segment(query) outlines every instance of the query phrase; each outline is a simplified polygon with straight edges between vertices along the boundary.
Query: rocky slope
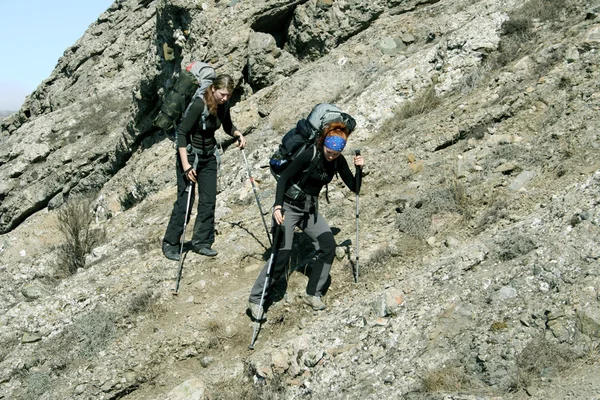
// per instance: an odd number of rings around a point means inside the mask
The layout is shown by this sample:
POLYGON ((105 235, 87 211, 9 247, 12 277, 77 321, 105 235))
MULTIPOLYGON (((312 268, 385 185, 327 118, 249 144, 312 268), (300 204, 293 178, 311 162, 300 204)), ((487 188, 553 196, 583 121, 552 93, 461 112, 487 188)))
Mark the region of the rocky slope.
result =
POLYGON ((596 398, 600 392, 598 341, 600 337, 599 191, 600 3, 568 0, 493 1, 489 0, 403 1, 288 0, 212 2, 119 0, 115 2, 61 58, 55 70, 28 98, 22 109, 0 123, 0 336, 0 399, 227 399, 374 398, 443 399, 596 398), (178 264, 162 258, 159 246, 175 195, 174 152, 171 141, 151 126, 163 93, 172 85, 181 66, 193 59, 207 60, 237 80, 232 118, 248 133, 247 159, 264 209, 273 204, 274 182, 265 166, 283 133, 320 101, 335 102, 359 121, 344 156, 359 147, 368 161, 359 202, 359 281, 354 283, 356 198, 338 180, 329 187, 330 205, 322 198, 320 209, 333 228, 338 246, 326 311, 314 313, 300 303, 312 257, 309 240, 297 233, 290 273, 269 313, 253 352, 247 349, 253 331, 244 309, 251 284, 269 254, 268 243, 241 152, 220 132, 223 153, 217 209, 217 258, 209 259, 190 252, 186 255, 179 297, 171 295, 178 264), (98 234, 82 268, 70 270, 60 221, 73 203, 91 206, 90 232, 98 234), (92 196, 89 204, 80 195, 92 196))

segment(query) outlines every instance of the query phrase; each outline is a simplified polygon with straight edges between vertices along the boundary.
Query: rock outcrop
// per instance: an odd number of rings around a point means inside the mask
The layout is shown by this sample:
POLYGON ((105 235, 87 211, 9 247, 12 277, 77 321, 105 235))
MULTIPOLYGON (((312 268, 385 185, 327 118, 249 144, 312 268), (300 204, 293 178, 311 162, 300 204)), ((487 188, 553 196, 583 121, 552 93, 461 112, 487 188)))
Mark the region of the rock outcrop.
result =
POLYGON ((600 235, 599 90, 600 5, 579 0, 479 1, 392 0, 367 2, 343 0, 192 1, 117 0, 60 59, 54 71, 27 99, 22 109, 0 122, 0 380, 0 399, 156 399, 325 398, 344 399, 423 398, 488 399, 549 398, 592 398, 600 392, 598 345, 600 337, 600 235), (318 102, 334 102, 359 122, 343 155, 348 159, 358 147, 367 160, 359 204, 339 179, 332 182, 319 210, 331 225, 338 246, 324 312, 314 312, 301 302, 314 251, 305 236, 296 233, 289 273, 267 315, 253 352, 247 349, 253 330, 244 312, 250 287, 269 254, 269 245, 243 157, 225 134, 218 132, 222 161, 216 212, 218 257, 206 258, 190 252, 186 255, 179 296, 171 295, 178 265, 163 258, 159 247, 175 196, 174 148, 164 133, 151 126, 163 96, 173 85, 183 64, 202 58, 236 79, 231 117, 247 134, 246 156, 262 207, 267 211, 274 200, 275 182, 265 165, 285 132, 318 102), (58 216, 82 196, 93 196, 90 232, 98 240, 85 258, 85 267, 70 272, 65 265, 65 239, 58 216), (358 283, 352 274, 359 259, 358 283), (356 244, 357 209, 360 235, 356 244))

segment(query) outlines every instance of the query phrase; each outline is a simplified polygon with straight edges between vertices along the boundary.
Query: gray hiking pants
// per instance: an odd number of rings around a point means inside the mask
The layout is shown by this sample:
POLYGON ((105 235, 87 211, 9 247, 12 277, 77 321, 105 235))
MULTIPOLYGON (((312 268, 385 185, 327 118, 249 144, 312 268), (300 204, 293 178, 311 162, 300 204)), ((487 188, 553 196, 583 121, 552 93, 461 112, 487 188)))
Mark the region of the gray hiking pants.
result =
MULTIPOLYGON (((298 227, 310 237, 317 252, 317 258, 310 274, 306 290, 307 295, 320 296, 325 295, 330 282, 330 272, 335 253, 336 244, 329 225, 319 213, 305 212, 301 209, 284 202, 283 207, 285 219, 280 228, 283 229, 276 255, 271 266, 270 277, 265 293, 265 300, 267 299, 274 284, 283 274, 291 254, 294 228, 298 227)), ((269 261, 267 261, 255 281, 250 294, 249 301, 259 305, 269 266, 269 261)), ((273 226, 277 225, 273 219, 273 226)))

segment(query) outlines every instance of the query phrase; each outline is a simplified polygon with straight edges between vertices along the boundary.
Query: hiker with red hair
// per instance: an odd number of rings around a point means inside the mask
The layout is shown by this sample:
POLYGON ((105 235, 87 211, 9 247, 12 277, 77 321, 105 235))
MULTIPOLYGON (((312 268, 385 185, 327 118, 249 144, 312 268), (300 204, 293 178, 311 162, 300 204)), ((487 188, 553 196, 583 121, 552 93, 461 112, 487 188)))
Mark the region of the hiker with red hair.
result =
MULTIPOLYGON (((274 285, 283 274, 291 254, 293 236, 295 227, 299 228, 310 237, 317 251, 315 262, 310 273, 305 295, 301 299, 315 311, 327 308, 320 298, 326 294, 331 281, 329 273, 335 256, 336 243, 330 227, 318 210, 318 197, 322 189, 338 174, 349 189, 357 194, 360 189, 361 181, 360 173, 356 178, 341 153, 346 145, 350 133, 348 127, 342 122, 333 122, 325 125, 314 145, 299 153, 281 174, 277 184, 273 215, 275 230, 280 229, 281 240, 274 240, 273 247, 274 254, 259 274, 251 290, 248 307, 249 316, 256 321, 262 320, 264 315, 264 299, 267 299, 274 285), (290 199, 285 192, 293 184, 297 184, 302 189, 303 195, 295 199, 290 199)), ((362 155, 355 155, 353 160, 354 166, 361 168, 365 163, 362 155)))

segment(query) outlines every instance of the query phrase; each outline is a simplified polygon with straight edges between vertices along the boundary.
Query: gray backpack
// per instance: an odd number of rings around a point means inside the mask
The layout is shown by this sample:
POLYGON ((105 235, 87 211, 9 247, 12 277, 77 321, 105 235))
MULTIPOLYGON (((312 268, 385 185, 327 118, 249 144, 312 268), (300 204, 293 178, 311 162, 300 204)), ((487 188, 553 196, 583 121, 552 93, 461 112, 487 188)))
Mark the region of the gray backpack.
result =
MULTIPOLYGON (((213 82, 216 77, 216 73, 213 67, 207 63, 198 61, 194 61, 181 71, 179 76, 171 91, 168 92, 164 98, 160 111, 153 121, 154 125, 164 130, 172 140, 176 140, 176 134, 175 129, 179 122, 182 115, 185 116, 185 113, 195 98, 203 96, 205 91, 213 82)), ((206 106, 202 116, 203 128, 205 128, 205 121, 208 115, 208 110, 206 106)))
POLYGON ((311 163, 300 181, 290 186, 286 191, 286 196, 292 200, 296 200, 304 195, 302 188, 308 177, 317 164, 320 157, 320 152, 318 152, 315 146, 316 139, 322 131, 326 125, 335 122, 341 122, 345 124, 350 133, 356 128, 356 122, 352 116, 344 112, 332 103, 318 103, 311 111, 306 119, 299 121, 296 127, 292 129, 285 134, 279 147, 271 157, 269 161, 269 166, 272 174, 277 181, 280 175, 287 166, 292 162, 294 158, 304 150, 313 147, 313 154, 311 163))

